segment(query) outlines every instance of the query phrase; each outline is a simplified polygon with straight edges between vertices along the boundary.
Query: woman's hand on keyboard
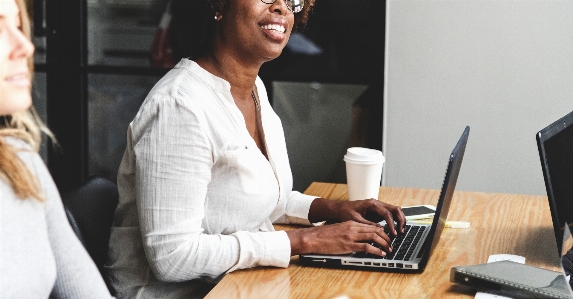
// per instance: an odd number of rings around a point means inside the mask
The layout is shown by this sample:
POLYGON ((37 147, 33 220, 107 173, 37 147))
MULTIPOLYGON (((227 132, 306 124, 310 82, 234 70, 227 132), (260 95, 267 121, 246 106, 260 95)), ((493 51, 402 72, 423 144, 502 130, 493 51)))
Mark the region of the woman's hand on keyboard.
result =
POLYGON ((404 233, 404 228, 406 223, 406 219, 400 207, 392 205, 373 199, 350 201, 341 201, 329 200, 321 198, 316 198, 311 205, 309 213, 309 219, 312 223, 327 220, 341 222, 351 220, 356 222, 375 226, 379 226, 378 222, 385 220, 390 229, 390 233, 395 236, 399 233, 404 233))
POLYGON ((346 254, 354 252, 365 252, 381 256, 386 256, 386 253, 392 251, 390 246, 391 242, 390 238, 384 233, 383 227, 377 225, 365 224, 352 221, 347 221, 341 223, 286 231, 291 243, 291 255, 306 254, 312 253, 317 254, 346 254))

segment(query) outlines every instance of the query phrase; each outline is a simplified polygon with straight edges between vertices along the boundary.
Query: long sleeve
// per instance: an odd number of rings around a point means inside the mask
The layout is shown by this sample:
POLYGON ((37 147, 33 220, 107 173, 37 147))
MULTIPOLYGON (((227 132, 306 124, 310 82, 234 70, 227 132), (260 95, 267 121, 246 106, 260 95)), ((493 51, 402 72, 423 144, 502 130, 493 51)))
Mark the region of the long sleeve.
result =
MULTIPOLYGON (((166 281, 183 281, 204 277, 215 278, 229 271, 261 265, 285 267, 290 259, 290 243, 284 232, 254 232, 242 231, 230 234, 205 234, 203 226, 206 202, 210 188, 217 185, 212 184, 213 169, 215 161, 213 145, 206 131, 209 125, 201 109, 192 109, 178 100, 158 97, 157 103, 148 107, 139 117, 146 120, 139 123, 132 133, 133 144, 127 146, 133 148, 133 156, 137 157, 135 163, 137 208, 145 252, 151 268, 158 279, 166 281)), ((232 150, 221 155, 227 158, 230 154, 232 160, 245 153, 232 150)), ((233 196, 233 184, 227 184, 226 197, 233 196)), ((237 211, 236 218, 250 217, 237 211)), ((262 207, 263 214, 267 207, 262 207)), ((245 159, 250 158, 246 152, 245 159)))
POLYGON ((243 116, 233 101, 228 82, 209 73, 194 62, 184 59, 153 87, 128 129, 126 149, 118 172, 119 202, 110 241, 110 260, 107 267, 110 271, 114 288, 126 298, 136 294, 166 294, 167 290, 190 291, 199 284, 216 279, 231 271, 258 266, 287 267, 290 261, 290 240, 284 231, 274 231, 272 224, 276 220, 290 223, 308 224, 308 210, 314 197, 292 192, 292 179, 281 122, 269 103, 260 78, 256 83, 261 95, 261 115, 268 158, 261 152, 247 130, 243 116))
POLYGON ((89 299, 112 298, 98 270, 93 261, 73 231, 65 214, 60 196, 47 170, 39 157, 35 154, 34 161, 35 171, 43 187, 47 199, 45 207, 46 218, 45 217, 48 236, 56 264, 56 280, 52 292, 52 298, 89 299))
POLYGON ((38 180, 46 200, 42 202, 34 198, 21 199, 16 196, 10 184, 0 179, 0 298, 61 298, 112 298, 96 266, 72 230, 66 217, 59 194, 49 173, 38 154, 34 152, 22 141, 12 138, 6 138, 8 142, 17 149, 19 157, 38 180))
POLYGON ((318 197, 304 194, 297 191, 292 191, 288 193, 288 199, 286 209, 282 215, 278 219, 274 221, 274 223, 281 224, 309 225, 315 225, 317 224, 310 223, 308 219, 308 214, 312 201, 318 197))

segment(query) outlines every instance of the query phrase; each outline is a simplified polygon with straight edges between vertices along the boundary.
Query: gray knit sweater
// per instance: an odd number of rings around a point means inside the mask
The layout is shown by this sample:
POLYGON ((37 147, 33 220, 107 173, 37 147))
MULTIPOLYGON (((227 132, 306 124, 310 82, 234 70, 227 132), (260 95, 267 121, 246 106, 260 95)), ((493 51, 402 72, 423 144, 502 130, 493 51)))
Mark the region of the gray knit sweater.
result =
POLYGON ((24 142, 11 138, 5 138, 7 142, 19 150, 18 154, 32 173, 38 178, 47 201, 42 203, 34 199, 21 200, 17 198, 9 184, 4 180, 0 180, 0 299, 18 298, 111 298, 107 288, 95 265, 82 245, 76 237, 67 220, 59 194, 49 173, 38 154, 31 150, 24 142))

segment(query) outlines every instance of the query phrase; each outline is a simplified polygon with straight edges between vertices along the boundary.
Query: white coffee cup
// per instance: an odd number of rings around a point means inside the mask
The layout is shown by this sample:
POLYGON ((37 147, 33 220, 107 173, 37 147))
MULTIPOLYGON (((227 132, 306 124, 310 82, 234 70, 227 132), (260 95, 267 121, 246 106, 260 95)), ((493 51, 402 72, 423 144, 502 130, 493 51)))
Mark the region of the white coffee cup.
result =
POLYGON ((346 166, 347 181, 349 200, 358 200, 374 198, 378 200, 378 196, 383 166, 385 159, 381 151, 377 150, 359 147, 353 147, 348 149, 344 159, 346 166))

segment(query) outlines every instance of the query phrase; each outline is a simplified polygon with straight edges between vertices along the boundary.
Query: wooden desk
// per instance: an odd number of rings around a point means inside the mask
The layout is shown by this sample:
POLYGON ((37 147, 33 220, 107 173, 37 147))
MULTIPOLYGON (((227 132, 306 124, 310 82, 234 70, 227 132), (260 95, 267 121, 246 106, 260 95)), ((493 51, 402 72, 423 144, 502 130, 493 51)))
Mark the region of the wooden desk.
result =
MULTIPOLYGON (((475 290, 453 284, 449 280, 450 268, 457 265, 467 265, 487 262, 489 255, 505 253, 526 256, 526 264, 560 271, 557 250, 547 198, 543 196, 533 196, 455 191, 448 219, 470 221, 472 226, 468 229, 444 229, 442 236, 424 272, 420 274, 401 274, 382 272, 317 268, 301 266, 297 257, 293 257, 287 269, 265 267, 236 271, 225 276, 206 298, 332 298, 343 295, 353 298, 473 298, 475 290)), ((386 202, 402 206, 437 203, 439 191, 415 189, 381 187, 379 198, 386 202)), ((347 200, 346 184, 313 183, 304 193, 332 199, 347 200)), ((277 229, 292 229, 293 227, 276 225, 277 229)))

